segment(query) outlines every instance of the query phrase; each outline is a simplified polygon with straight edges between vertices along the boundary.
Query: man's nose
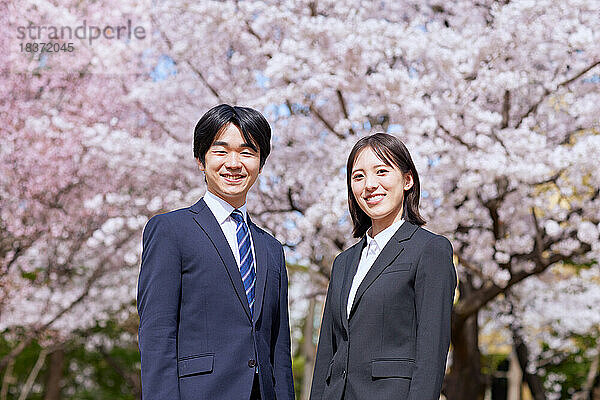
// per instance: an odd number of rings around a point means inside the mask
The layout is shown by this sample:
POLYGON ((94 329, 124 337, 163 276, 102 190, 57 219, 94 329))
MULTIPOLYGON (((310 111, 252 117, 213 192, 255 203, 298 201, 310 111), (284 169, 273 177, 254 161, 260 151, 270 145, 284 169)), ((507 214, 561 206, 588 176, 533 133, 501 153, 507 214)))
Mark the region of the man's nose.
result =
POLYGON ((239 154, 235 152, 230 152, 227 157, 225 165, 229 168, 241 168, 241 164, 239 154))

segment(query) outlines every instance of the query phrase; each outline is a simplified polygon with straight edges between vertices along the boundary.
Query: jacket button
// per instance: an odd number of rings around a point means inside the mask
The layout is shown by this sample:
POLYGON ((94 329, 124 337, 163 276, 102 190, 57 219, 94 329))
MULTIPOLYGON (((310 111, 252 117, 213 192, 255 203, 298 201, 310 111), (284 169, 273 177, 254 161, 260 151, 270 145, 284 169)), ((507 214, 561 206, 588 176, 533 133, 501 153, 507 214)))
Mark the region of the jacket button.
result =
POLYGON ((250 359, 248 362, 248 366, 251 368, 257 367, 256 366, 257 364, 255 360, 254 359, 250 359))
POLYGON ((346 376, 346 372, 344 369, 342 372, 342 378, 344 378, 345 380, 346 376))

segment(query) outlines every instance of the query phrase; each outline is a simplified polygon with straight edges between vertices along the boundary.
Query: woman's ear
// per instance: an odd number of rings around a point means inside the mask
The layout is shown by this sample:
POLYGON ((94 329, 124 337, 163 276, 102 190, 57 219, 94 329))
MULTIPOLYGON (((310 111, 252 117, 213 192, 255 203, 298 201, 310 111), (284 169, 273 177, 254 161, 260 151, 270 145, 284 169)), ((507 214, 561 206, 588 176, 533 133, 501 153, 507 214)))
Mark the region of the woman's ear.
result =
POLYGON ((411 173, 410 171, 405 174, 404 175, 404 189, 405 191, 409 190, 413 187, 414 183, 412 172, 411 173))
POLYGON ((203 164, 199 158, 196 158, 196 161, 198 165, 200 171, 205 171, 205 168, 203 164))

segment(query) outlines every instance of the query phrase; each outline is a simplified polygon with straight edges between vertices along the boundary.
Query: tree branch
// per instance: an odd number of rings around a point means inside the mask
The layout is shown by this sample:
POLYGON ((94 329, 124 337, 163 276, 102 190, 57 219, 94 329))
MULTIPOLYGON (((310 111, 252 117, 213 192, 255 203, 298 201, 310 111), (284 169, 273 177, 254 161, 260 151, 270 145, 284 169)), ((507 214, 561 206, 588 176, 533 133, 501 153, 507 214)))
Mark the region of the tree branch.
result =
POLYGON ((504 94, 504 100, 502 110, 502 117, 501 128, 503 129, 508 127, 510 114, 509 116, 510 110, 510 91, 506 90, 504 94))
POLYGON ((335 131, 332 125, 326 120, 325 119, 315 107, 314 107, 312 103, 309 108, 312 113, 323 123, 328 130, 339 138, 341 139, 345 139, 345 136, 335 131))
POLYGON ((596 354, 592 360, 586 379, 581 388, 581 391, 574 394, 572 398, 574 400, 586 400, 590 398, 590 393, 594 386, 594 383, 599 372, 600 358, 600 339, 597 339, 596 354))
POLYGON ((555 92, 562 87, 566 87, 597 66, 600 65, 600 60, 594 62, 572 77, 558 84, 554 90, 550 90, 547 88, 544 89, 544 92, 538 101, 530 106, 530 107, 519 119, 515 127, 515 128, 519 128, 522 124, 525 119, 536 112, 540 104, 550 95, 555 92))
POLYGON ((476 150, 480 150, 477 146, 469 144, 463 141, 460 137, 453 134, 448 130, 445 126, 438 122, 438 127, 449 137, 464 146, 469 150, 473 151, 476 150))
POLYGON ((66 313, 73 309, 78 304, 86 298, 90 290, 94 284, 102 275, 105 272, 103 267, 114 254, 114 252, 120 248, 130 240, 137 233, 131 233, 118 242, 111 252, 109 252, 98 262, 98 266, 87 281, 83 290, 79 296, 67 306, 60 311, 52 318, 47 322, 39 327, 31 330, 19 344, 0 360, 0 371, 6 366, 9 361, 15 358, 37 337, 49 328, 66 313))
POLYGON ((591 246, 586 243, 582 243, 578 248, 568 255, 564 255, 556 253, 548 257, 543 257, 542 263, 532 270, 528 271, 523 270, 512 274, 511 277, 504 288, 492 283, 488 286, 474 292, 463 299, 456 305, 454 311, 456 316, 464 320, 475 313, 498 295, 504 292, 516 284, 531 276, 539 274, 543 272, 549 267, 554 264, 561 261, 565 262, 574 257, 585 254, 591 250, 591 246))
MULTIPOLYGON (((347 109, 345 101, 341 92, 338 88, 336 92, 338 99, 341 108, 345 119, 349 119, 349 115, 347 109)), ((353 136, 355 133, 354 128, 350 127, 349 131, 353 136)))
POLYGON ((457 258, 458 259, 458 263, 464 267, 470 272, 475 275, 484 280, 487 280, 488 278, 484 276, 480 268, 475 267, 475 266, 464 258, 459 252, 455 252, 454 254, 457 258))
POLYGON ((98 346, 97 349, 107 363, 109 365, 124 379, 128 386, 132 389, 133 393, 136 398, 141 398, 142 391, 141 390, 141 383, 136 373, 130 373, 123 368, 118 361, 113 358, 102 346, 98 346))
MULTIPOLYGON (((223 100, 216 89, 210 84, 201 72, 201 71, 196 68, 193 64, 189 62, 186 58, 184 61, 187 65, 200 79, 204 84, 217 99, 221 102, 223 102, 223 100)), ((156 19, 154 15, 151 15, 151 20, 154 25, 159 31, 161 36, 167 45, 168 49, 172 52, 172 43, 164 31, 159 28, 160 25, 156 19)))
POLYGON ((47 354, 47 349, 42 349, 39 354, 38 358, 27 379, 22 389, 18 400, 25 400, 28 396, 39 373, 44 364, 47 354))

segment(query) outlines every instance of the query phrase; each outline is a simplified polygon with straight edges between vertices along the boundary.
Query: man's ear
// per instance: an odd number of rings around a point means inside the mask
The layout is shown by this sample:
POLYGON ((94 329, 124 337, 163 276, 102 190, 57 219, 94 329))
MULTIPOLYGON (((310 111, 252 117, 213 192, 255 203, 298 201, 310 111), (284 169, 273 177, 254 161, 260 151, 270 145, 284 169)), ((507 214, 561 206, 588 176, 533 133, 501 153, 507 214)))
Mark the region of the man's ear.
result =
POLYGON ((196 158, 196 161, 200 170, 201 171, 205 171, 205 167, 199 158, 196 158))

